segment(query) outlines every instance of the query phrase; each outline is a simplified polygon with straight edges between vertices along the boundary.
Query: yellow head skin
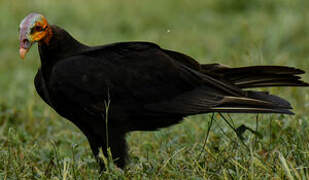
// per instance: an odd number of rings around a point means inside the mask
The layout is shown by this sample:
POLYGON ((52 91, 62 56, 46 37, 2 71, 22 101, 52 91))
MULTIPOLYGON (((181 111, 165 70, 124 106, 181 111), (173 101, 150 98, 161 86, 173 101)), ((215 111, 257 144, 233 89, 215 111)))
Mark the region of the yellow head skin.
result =
POLYGON ((19 38, 20 42, 20 48, 19 52, 22 59, 24 59, 24 58, 34 42, 42 42, 48 44, 49 41, 52 36, 52 32, 50 27, 46 19, 43 15, 36 13, 32 13, 30 14, 24 18, 20 24, 20 34, 19 38))

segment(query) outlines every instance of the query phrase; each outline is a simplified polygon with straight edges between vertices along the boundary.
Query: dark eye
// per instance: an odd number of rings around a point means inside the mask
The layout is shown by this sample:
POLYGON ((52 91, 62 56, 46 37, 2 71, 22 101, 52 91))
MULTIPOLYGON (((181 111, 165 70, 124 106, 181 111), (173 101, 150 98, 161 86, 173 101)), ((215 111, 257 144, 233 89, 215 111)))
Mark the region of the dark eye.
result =
POLYGON ((43 30, 44 29, 40 26, 35 26, 35 31, 39 32, 43 30))

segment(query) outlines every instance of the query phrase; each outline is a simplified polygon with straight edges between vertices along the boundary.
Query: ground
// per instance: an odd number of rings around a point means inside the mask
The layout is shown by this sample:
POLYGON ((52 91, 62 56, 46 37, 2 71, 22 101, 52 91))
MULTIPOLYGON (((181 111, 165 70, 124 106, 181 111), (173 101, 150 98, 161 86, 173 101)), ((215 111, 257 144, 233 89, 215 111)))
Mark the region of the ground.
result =
MULTIPOLYGON (((36 45, 31 49, 25 61, 20 60, 18 53, 18 27, 21 20, 30 12, 38 12, 44 14, 51 24, 56 24, 64 28, 80 41, 90 45, 97 45, 120 41, 142 40, 156 42, 162 47, 186 53, 202 63, 211 63, 218 62, 233 66, 262 65, 276 65, 295 66, 309 72, 309 0, 254 0, 250 1, 242 0, 158 0, 154 1, 148 0, 140 1, 132 0, 96 1, 70 0, 66 1, 55 0, 51 1, 35 0, 31 1, 11 0, 1 0, 0 5, 1 26, 0 41, 0 160, 0 179, 157 179, 294 179, 309 179, 309 88, 273 88, 267 89, 272 93, 288 99, 294 107, 295 116, 271 115, 231 115, 233 120, 228 121, 236 128, 243 124, 259 132, 263 137, 259 137, 249 132, 245 132, 241 141, 219 115, 215 114, 206 144, 204 144, 212 114, 188 117, 181 124, 154 132, 133 132, 128 135, 130 162, 124 171, 111 166, 108 170, 100 174, 85 137, 73 124, 59 116, 40 99, 34 89, 33 80, 40 63, 36 45)), ((302 76, 309 82, 309 74, 302 76)))

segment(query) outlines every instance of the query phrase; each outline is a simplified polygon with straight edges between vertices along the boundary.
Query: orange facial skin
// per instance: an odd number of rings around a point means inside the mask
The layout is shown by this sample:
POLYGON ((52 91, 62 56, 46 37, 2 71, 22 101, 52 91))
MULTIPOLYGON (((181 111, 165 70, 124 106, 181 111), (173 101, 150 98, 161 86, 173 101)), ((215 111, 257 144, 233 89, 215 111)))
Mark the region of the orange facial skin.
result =
POLYGON ((44 43, 48 45, 50 40, 51 39, 53 34, 51 29, 45 17, 39 14, 35 13, 31 13, 26 17, 24 19, 21 23, 20 26, 20 57, 23 59, 34 42, 44 43))
POLYGON ((34 42, 40 42, 41 40, 45 43, 48 44, 52 36, 52 32, 45 18, 41 20, 44 22, 38 21, 36 22, 34 27, 35 27, 34 33, 30 34, 31 38, 34 42), (38 28, 38 29, 36 28, 37 26, 38 28))

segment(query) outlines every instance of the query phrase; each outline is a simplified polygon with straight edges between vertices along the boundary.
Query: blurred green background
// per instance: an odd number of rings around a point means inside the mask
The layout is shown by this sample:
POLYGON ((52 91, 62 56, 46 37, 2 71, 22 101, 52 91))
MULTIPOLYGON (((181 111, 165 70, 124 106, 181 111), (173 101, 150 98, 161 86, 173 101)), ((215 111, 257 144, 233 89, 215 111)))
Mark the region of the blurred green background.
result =
MULTIPOLYGON (((232 66, 265 65, 280 65, 297 67, 309 72, 309 0, 272 0, 163 0, 115 0, 111 1, 53 0, 0 0, 0 58, 0 161, 4 162, 0 167, 0 177, 64 178, 63 177, 73 178, 76 173, 83 178, 99 178, 97 168, 85 138, 72 124, 58 116, 39 98, 34 89, 33 80, 40 63, 36 45, 32 47, 25 61, 20 60, 19 55, 18 27, 21 20, 31 12, 43 13, 51 25, 55 24, 65 29, 78 40, 89 45, 97 45, 121 41, 152 41, 164 48, 180 51, 193 57, 201 63, 213 63, 217 62, 232 66), (78 144, 76 164, 72 159, 72 144, 78 144), (63 170, 65 165, 69 167, 67 171, 63 170)), ((256 178, 264 176, 280 178, 306 176, 309 169, 295 167, 309 167, 308 142, 309 88, 270 88, 269 91, 289 100, 295 108, 296 116, 263 115, 260 119, 259 129, 265 136, 257 142, 253 135, 247 134, 246 144, 252 145, 251 153, 247 151, 229 128, 220 120, 216 121, 215 129, 210 133, 210 141, 205 148, 208 153, 203 153, 203 160, 197 156, 201 150, 210 115, 190 117, 183 123, 172 128, 152 133, 133 133, 128 136, 131 160, 128 168, 125 172, 115 169, 110 173, 105 173, 102 177, 133 178, 211 178, 229 177, 236 178, 256 178), (290 159, 291 151, 298 153, 290 159), (211 158, 217 152, 219 159, 211 158), (282 153, 283 161, 276 151, 282 153), (267 158, 263 160, 265 153, 267 158)), ((245 123, 255 129, 255 115, 233 115, 236 126, 245 123)), ((309 82, 309 75, 305 74, 303 79, 309 82)))

